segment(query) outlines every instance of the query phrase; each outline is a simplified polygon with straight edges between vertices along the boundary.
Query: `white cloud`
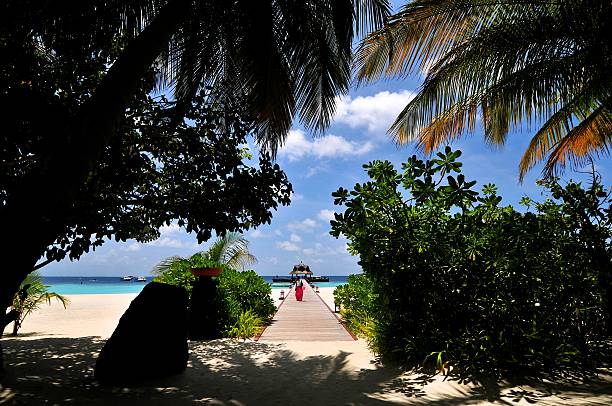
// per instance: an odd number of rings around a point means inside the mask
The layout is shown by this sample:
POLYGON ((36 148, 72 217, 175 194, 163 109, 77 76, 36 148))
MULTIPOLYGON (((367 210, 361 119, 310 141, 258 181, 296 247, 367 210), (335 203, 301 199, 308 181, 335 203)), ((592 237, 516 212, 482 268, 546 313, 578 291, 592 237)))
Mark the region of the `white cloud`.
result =
POLYGON ((133 242, 126 247, 125 248, 126 251, 131 252, 135 252, 140 250, 141 246, 141 244, 137 242, 133 242))
POLYGON ((292 192, 291 196, 290 197, 292 202, 295 202, 300 201, 304 199, 304 195, 302 194, 292 192))
POLYGON ((373 149, 374 145, 371 141, 361 143, 350 141, 343 137, 330 134, 325 136, 309 140, 301 129, 291 130, 284 145, 279 151, 279 155, 287 156, 290 161, 295 161, 305 157, 326 158, 334 158, 361 155, 368 153, 373 149))
POLYGON ((274 236, 281 236, 282 234, 281 230, 276 229, 272 231, 266 232, 259 230, 261 229, 258 229, 251 231, 248 233, 248 237, 257 239, 258 238, 268 238, 274 236))
POLYGON ((198 245, 193 243, 185 242, 175 238, 163 237, 158 239, 147 244, 147 245, 159 247, 180 248, 197 248, 198 245))
POLYGON ((171 225, 163 225, 159 230, 161 238, 162 237, 173 235, 179 232, 181 229, 177 224, 173 223, 169 224, 171 225))
POLYGON ((288 229, 292 231, 312 231, 318 224, 317 222, 312 219, 308 218, 305 219, 301 221, 292 222, 287 225, 288 229))
POLYGON ((407 104, 417 93, 407 90, 402 90, 398 92, 383 91, 371 96, 361 96, 353 98, 349 96, 344 96, 337 99, 336 110, 334 122, 345 124, 352 128, 365 127, 371 132, 384 134, 407 104))
POLYGON ((288 251, 299 251, 300 249, 300 247, 296 244, 292 242, 288 241, 284 241, 280 242, 276 242, 278 243, 276 244, 278 248, 288 251))
POLYGON ((301 242, 302 240, 302 238, 298 235, 294 233, 293 232, 290 236, 290 240, 293 242, 301 242))
POLYGON ((305 175, 306 178, 309 178, 321 172, 328 170, 328 169, 327 165, 319 165, 315 166, 309 167, 305 175))
POLYGON ((249 233, 249 237, 254 238, 260 238, 265 237, 265 235, 261 230, 255 229, 257 230, 254 230, 249 233))
MULTIPOLYGON (((160 238, 151 242, 139 245, 142 246, 144 245, 149 246, 173 248, 197 248, 199 244, 184 241, 180 238, 181 234, 187 237, 187 233, 174 223, 169 224, 171 225, 164 225, 159 228, 160 238)), ((138 249, 131 244, 127 249, 129 251, 137 251, 138 249)))
POLYGON ((328 222, 334 219, 334 211, 326 209, 321 209, 318 214, 318 218, 324 221, 328 222))
POLYGON ((305 255, 311 256, 311 255, 315 254, 316 251, 314 249, 310 248, 305 248, 307 249, 303 249, 302 251, 304 254, 305 255))
POLYGON ((279 259, 275 256, 271 256, 269 257, 263 258, 262 262, 267 263, 269 263, 273 265, 277 265, 279 263, 279 259))

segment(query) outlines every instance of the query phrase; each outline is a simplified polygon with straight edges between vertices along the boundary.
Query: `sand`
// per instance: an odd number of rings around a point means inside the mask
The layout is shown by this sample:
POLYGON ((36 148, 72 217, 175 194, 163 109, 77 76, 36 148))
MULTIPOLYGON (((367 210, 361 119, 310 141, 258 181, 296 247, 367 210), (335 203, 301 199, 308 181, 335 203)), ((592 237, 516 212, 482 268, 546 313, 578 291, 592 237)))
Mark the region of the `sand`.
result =
MULTIPOLYGON (((145 405, 278 405, 380 405, 385 404, 488 405, 484 391, 475 386, 407 372, 379 364, 363 340, 348 342, 296 342, 272 344, 227 339, 190 343, 190 360, 186 373, 138 387, 126 388, 101 387, 92 377, 95 359, 106 338, 111 334, 121 315, 135 294, 115 295, 72 295, 70 307, 66 310, 60 305, 45 306, 26 320, 18 338, 3 338, 8 374, 0 386, 0 404, 145 405)), ((602 373, 599 380, 588 383, 545 383, 501 386, 501 399, 494 404, 515 404, 562 405, 567 404, 612 405, 612 380, 609 373, 602 373)), ((321 296, 333 310, 333 288, 320 288, 321 296)))

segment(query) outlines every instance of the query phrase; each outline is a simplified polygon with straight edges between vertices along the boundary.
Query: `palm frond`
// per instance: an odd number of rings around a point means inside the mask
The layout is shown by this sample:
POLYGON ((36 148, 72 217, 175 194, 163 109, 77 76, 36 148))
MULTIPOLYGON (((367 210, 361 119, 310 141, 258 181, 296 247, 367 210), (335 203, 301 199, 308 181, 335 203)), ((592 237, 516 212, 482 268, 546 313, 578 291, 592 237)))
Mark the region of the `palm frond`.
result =
POLYGON ((519 179, 522 181, 527 171, 545 158, 572 130, 580 121, 591 115, 601 104, 597 99, 601 92, 600 88, 591 86, 580 93, 571 101, 563 105, 553 114, 549 118, 532 138, 519 164, 519 179))
POLYGON ((66 297, 54 292, 48 292, 49 286, 44 285, 42 277, 39 272, 35 271, 27 275, 21 285, 20 292, 15 294, 13 298, 12 309, 16 312, 17 316, 15 320, 14 335, 18 331, 22 323, 28 315, 39 308, 42 304, 46 303, 50 304, 53 299, 59 301, 66 308, 70 301, 66 297), (21 290, 25 290, 27 294, 21 294, 21 290))
MULTIPOLYGON (((345 43, 353 37, 339 31, 343 27, 335 27, 329 22, 321 21, 318 25, 315 20, 308 29, 309 37, 305 40, 309 41, 308 47, 304 47, 297 79, 297 93, 299 97, 297 101, 297 106, 300 112, 301 121, 308 127, 320 131, 329 125, 334 113, 336 97, 347 91, 350 78, 350 61, 351 55, 350 44, 345 43)), ((325 15, 316 11, 319 15, 325 15)))
POLYGON ((192 11, 161 57, 159 65, 162 70, 158 85, 166 87, 174 84, 178 110, 202 85, 216 88, 216 98, 224 103, 240 104, 245 116, 255 122, 252 131, 258 143, 274 154, 285 138, 296 115, 308 129, 319 132, 328 126, 333 116, 337 97, 347 91, 350 80, 350 71, 354 33, 380 27, 389 14, 388 0, 344 0, 333 1, 321 0, 310 2, 294 0, 278 2, 191 2, 192 11))
POLYGON ((62 304, 65 309, 70 302, 68 298, 54 292, 44 292, 42 293, 35 293, 29 294, 27 299, 23 304, 21 308, 19 319, 19 325, 30 314, 36 310, 38 310, 42 304, 46 303, 50 306, 52 299, 55 299, 62 304))
POLYGON ((256 263, 257 259, 249 250, 249 241, 240 234, 236 233, 232 233, 231 242, 225 245, 223 256, 223 262, 227 264, 229 267, 240 268, 256 263))
POLYGON ((241 233, 229 232, 224 235, 217 238, 206 251, 202 252, 198 254, 208 259, 216 261, 220 263, 225 264, 233 268, 239 268, 253 264, 257 262, 257 260, 255 256, 251 254, 248 248, 249 242, 241 233))
MULTIPOLYGON (((459 120, 452 112, 464 112, 462 105, 482 105, 486 141, 493 143, 503 143, 509 129, 532 117, 536 120, 546 119, 554 110, 554 106, 568 98, 564 89, 577 86, 577 78, 584 65, 584 55, 568 54, 566 50, 559 50, 558 42, 541 34, 549 30, 540 27, 528 30, 525 22, 513 22, 511 28, 486 30, 469 42, 455 48, 432 67, 420 92, 400 115, 390 130, 400 144, 417 138, 427 143, 426 150, 430 151, 441 144, 417 135, 431 122, 447 119, 459 120)), ((461 136, 465 128, 458 127, 449 139, 461 136)), ((550 31, 557 34, 560 28, 551 23, 550 31)), ((475 127, 470 121, 469 132, 475 127)))
MULTIPOLYGON (((355 31, 358 35, 363 32, 367 33, 373 30, 379 29, 390 15, 391 8, 388 0, 355 0, 349 1, 345 0, 345 2, 352 6, 355 16, 355 31)), ((341 2, 334 2, 333 4, 341 2)))
POLYGON ((181 264, 185 264, 190 260, 177 256, 172 256, 163 260, 156 264, 152 270, 152 273, 156 275, 161 275, 166 272, 171 269, 170 268, 174 266, 178 266, 181 264))
POLYGON ((606 105, 601 105, 588 116, 583 118, 578 125, 571 129, 558 143, 551 152, 543 171, 544 177, 549 177, 555 174, 559 169, 563 169, 567 162, 572 162, 576 165, 583 165, 589 158, 599 154, 609 155, 609 146, 612 141, 612 99, 609 99, 606 105))
MULTIPOLYGON (((359 46, 356 57, 357 77, 360 82, 377 80, 382 75, 394 76, 407 74, 416 69, 423 70, 466 39, 478 33, 498 19, 505 18, 510 19, 526 12, 525 1, 520 0, 499 2, 493 2, 489 0, 416 0, 405 5, 401 11, 390 18, 385 27, 369 35, 359 46)), ((539 4, 545 5, 549 2, 538 0, 530 2, 535 8, 539 4)))

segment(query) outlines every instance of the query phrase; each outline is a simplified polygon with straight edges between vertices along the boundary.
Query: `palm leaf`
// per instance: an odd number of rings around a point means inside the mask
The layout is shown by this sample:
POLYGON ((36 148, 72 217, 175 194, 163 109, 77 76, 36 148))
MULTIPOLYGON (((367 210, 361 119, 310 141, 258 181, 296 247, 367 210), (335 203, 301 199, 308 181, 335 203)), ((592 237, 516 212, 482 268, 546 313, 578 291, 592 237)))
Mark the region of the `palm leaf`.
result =
POLYGON ((551 152, 544 169, 545 176, 552 176, 560 169, 564 168, 567 162, 573 162, 578 165, 584 164, 591 157, 598 154, 602 154, 609 155, 609 146, 612 136, 612 99, 609 99, 605 105, 601 105, 589 115, 583 119, 562 138, 551 152))
POLYGON ((14 295, 12 307, 16 314, 14 333, 16 334, 25 318, 34 311, 38 309, 42 304, 46 303, 50 304, 53 299, 59 301, 66 308, 70 301, 66 297, 54 292, 48 292, 49 286, 44 285, 42 277, 36 270, 26 276, 21 285, 20 292, 14 295), (20 294, 23 290, 27 291, 25 295, 20 294))
POLYGON ((165 259, 161 261, 153 267, 152 273, 156 275, 161 275, 169 270, 173 267, 185 265, 189 265, 189 260, 178 256, 173 256, 165 259))
MULTIPOLYGON (((554 113, 533 137, 519 164, 519 174, 521 181, 529 169, 542 160, 554 149, 570 134, 581 121, 590 116, 603 105, 597 101, 601 89, 589 88, 579 94, 570 102, 565 104, 554 113)), ((603 126, 601 130, 593 129, 593 131, 602 132, 606 127, 606 122, 599 122, 603 126)), ((586 155, 584 150, 581 155, 586 155)), ((549 175, 552 168, 549 168, 549 175)), ((565 162, 564 158, 560 162, 565 162)), ((566 150, 565 153, 571 153, 566 150)), ((599 121, 595 120, 595 124, 599 121)))

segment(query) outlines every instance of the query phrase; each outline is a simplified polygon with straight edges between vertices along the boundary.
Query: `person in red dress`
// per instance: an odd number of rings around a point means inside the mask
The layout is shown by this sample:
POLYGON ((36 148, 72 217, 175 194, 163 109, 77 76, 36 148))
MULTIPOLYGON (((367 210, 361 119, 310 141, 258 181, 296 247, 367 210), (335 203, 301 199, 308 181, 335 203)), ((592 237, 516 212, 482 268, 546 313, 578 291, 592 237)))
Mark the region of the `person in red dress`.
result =
POLYGON ((298 301, 302 301, 304 288, 302 280, 300 280, 296 282, 295 292, 296 300, 298 301))

